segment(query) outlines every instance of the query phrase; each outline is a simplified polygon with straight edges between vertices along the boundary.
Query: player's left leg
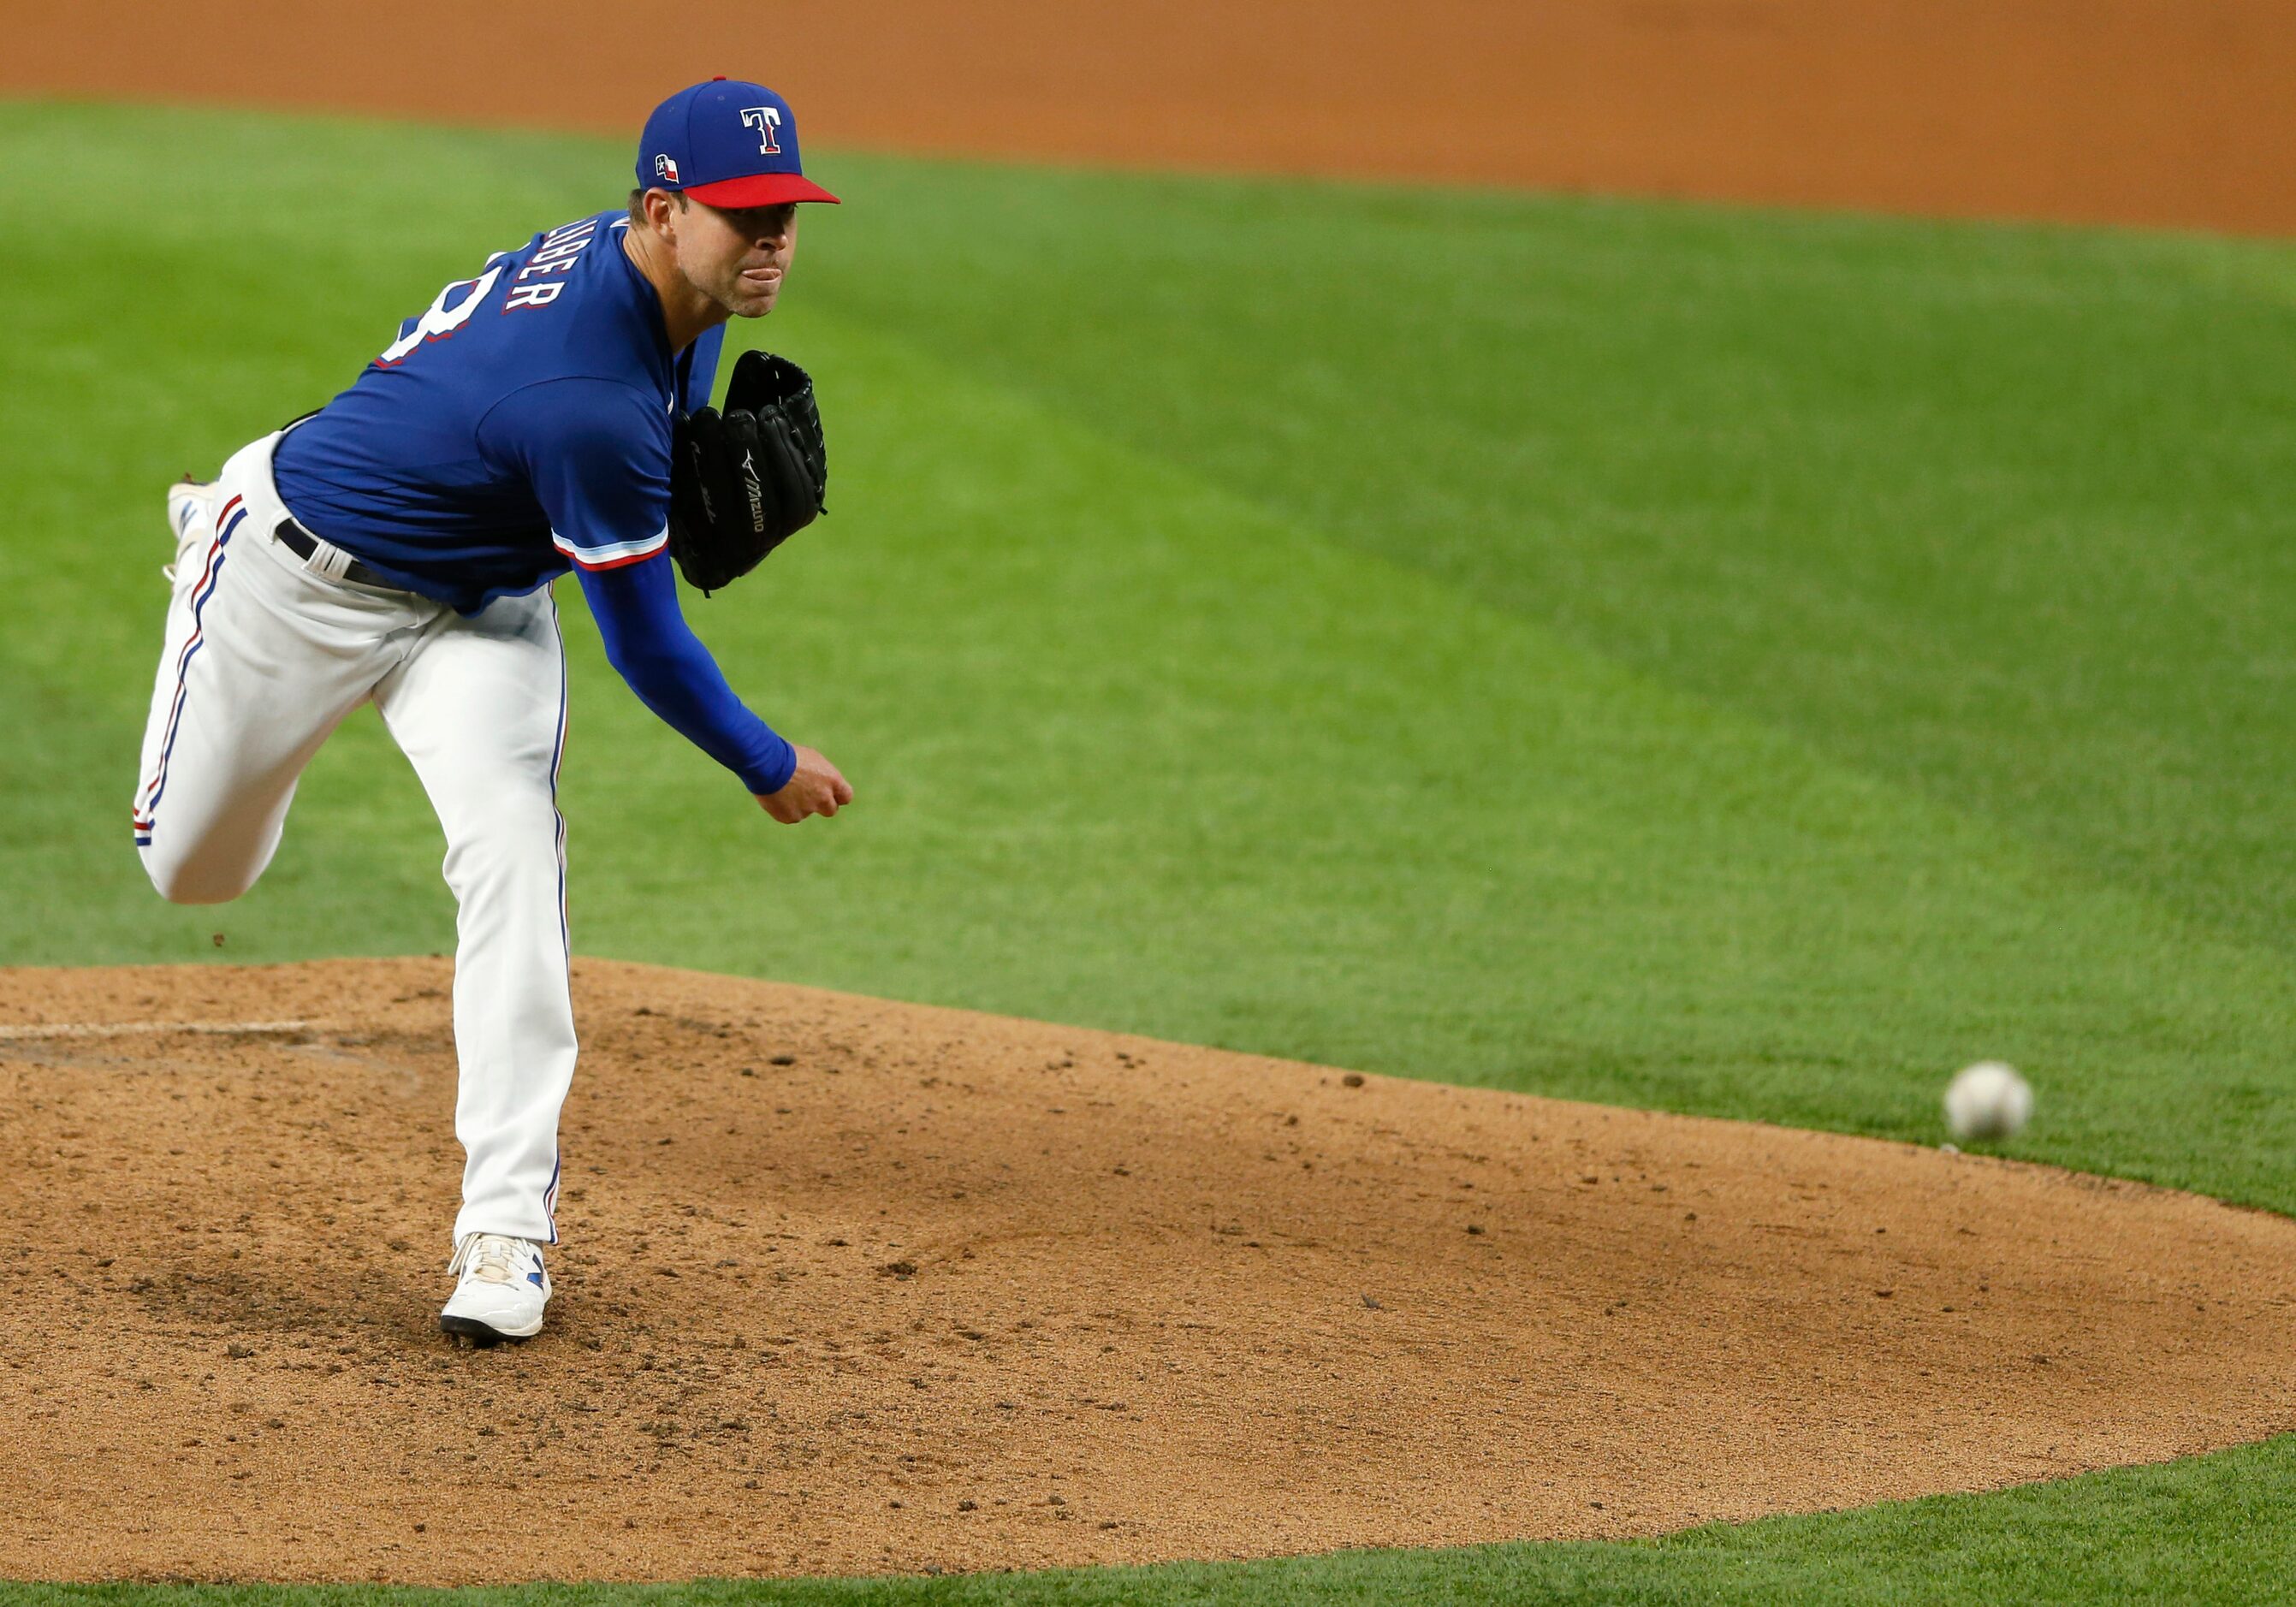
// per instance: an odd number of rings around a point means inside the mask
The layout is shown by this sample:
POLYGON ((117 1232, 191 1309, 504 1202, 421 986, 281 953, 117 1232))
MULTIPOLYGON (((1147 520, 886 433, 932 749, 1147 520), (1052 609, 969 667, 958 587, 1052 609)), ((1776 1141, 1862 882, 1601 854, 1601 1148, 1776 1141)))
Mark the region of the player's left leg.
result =
POLYGON ((206 496, 169 496, 178 557, 133 803, 135 839, 145 870, 158 892, 173 902, 209 905, 238 898, 260 876, 276 851, 302 770, 337 725, 368 697, 376 679, 400 659, 402 641, 449 611, 418 595, 321 579, 275 537, 284 514, 268 469, 275 434, 234 453, 206 496))
POLYGON ((455 1238, 487 1233, 554 1243, 558 1119, 577 1057, 564 909, 563 822, 556 808, 556 779, 565 726, 566 676, 555 609, 547 591, 497 601, 472 618, 449 613, 432 625, 404 661, 376 686, 373 697, 385 725, 413 763, 446 832, 445 876, 459 903, 454 1015, 460 1071, 455 1128, 467 1155, 455 1238))

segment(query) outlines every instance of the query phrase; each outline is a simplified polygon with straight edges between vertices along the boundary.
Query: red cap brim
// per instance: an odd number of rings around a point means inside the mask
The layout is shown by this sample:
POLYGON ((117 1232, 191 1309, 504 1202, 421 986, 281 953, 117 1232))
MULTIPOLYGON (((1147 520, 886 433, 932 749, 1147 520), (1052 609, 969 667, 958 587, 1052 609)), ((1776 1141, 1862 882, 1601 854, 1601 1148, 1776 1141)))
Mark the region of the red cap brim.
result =
POLYGON ((839 202, 839 198, 799 174, 759 174, 688 187, 683 192, 693 199, 719 209, 735 209, 793 202, 839 202))

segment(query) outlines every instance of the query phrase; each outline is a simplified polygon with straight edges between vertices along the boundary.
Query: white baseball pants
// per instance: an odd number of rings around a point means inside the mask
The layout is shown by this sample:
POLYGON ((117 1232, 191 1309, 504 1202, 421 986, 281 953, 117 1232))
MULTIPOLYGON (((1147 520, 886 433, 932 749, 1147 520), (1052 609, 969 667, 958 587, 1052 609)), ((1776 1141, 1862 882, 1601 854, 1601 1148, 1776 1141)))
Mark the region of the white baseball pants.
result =
POLYGON ((248 890, 273 858, 301 771, 339 722, 369 699, 414 767, 446 832, 445 876, 459 907, 453 1018, 460 1071, 455 1129, 467 1156, 455 1237, 481 1231, 555 1242, 559 1117, 577 1056, 564 909, 564 826, 554 800, 566 721, 566 674, 555 608, 548 590, 496 601, 472 618, 415 594, 339 580, 343 556, 323 544, 308 564, 273 535, 286 515, 271 478, 275 433, 242 448, 226 463, 214 491, 211 528, 179 558, 135 798, 135 835, 146 872, 163 898, 186 905, 226 902, 248 890))

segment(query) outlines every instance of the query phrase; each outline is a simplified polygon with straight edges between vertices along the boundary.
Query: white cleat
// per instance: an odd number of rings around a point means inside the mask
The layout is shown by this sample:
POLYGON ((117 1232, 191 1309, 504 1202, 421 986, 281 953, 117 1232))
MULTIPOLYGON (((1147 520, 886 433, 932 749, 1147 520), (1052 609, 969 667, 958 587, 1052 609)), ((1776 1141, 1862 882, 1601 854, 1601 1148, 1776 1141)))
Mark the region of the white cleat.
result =
POLYGON ((460 1274, 460 1283, 441 1313, 440 1326, 447 1333, 487 1348, 504 1340, 524 1340, 539 1332, 552 1287, 539 1244, 521 1237, 482 1233, 465 1234, 447 1270, 460 1274))
POLYGON ((169 527, 176 542, 176 560, 162 567, 162 573, 173 585, 188 553, 212 536, 213 483, 195 481, 188 477, 168 487, 167 496, 167 511, 169 527))

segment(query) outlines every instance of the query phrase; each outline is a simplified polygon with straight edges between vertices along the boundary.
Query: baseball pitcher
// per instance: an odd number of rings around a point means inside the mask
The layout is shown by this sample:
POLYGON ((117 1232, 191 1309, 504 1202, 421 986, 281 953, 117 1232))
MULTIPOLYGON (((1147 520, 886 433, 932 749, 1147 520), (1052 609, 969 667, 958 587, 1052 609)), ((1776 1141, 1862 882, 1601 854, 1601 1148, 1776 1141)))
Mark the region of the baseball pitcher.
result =
POLYGON ((615 668, 652 710, 727 767, 777 822, 833 816, 854 791, 821 753, 790 743, 741 702, 681 616, 673 564, 704 589, 734 580, 824 508, 826 455, 808 379, 788 361, 750 352, 734 368, 723 413, 708 407, 726 319, 766 316, 782 291, 794 248, 798 203, 837 200, 801 175, 796 126, 786 101, 763 86, 718 78, 672 95, 646 121, 627 207, 562 224, 449 284, 325 407, 240 449, 213 481, 171 488, 172 594, 134 805, 134 838, 152 882, 171 902, 220 903, 247 891, 272 859, 300 772, 338 723, 370 699, 416 771, 446 832, 445 876, 459 905, 453 1017, 460 1071, 455 1127, 466 1157, 443 1328, 481 1345, 538 1333, 552 1286, 541 1247, 557 1242, 558 1119, 577 1057, 565 910, 565 827, 555 798, 567 718, 567 679, 552 581, 574 570, 615 668))

